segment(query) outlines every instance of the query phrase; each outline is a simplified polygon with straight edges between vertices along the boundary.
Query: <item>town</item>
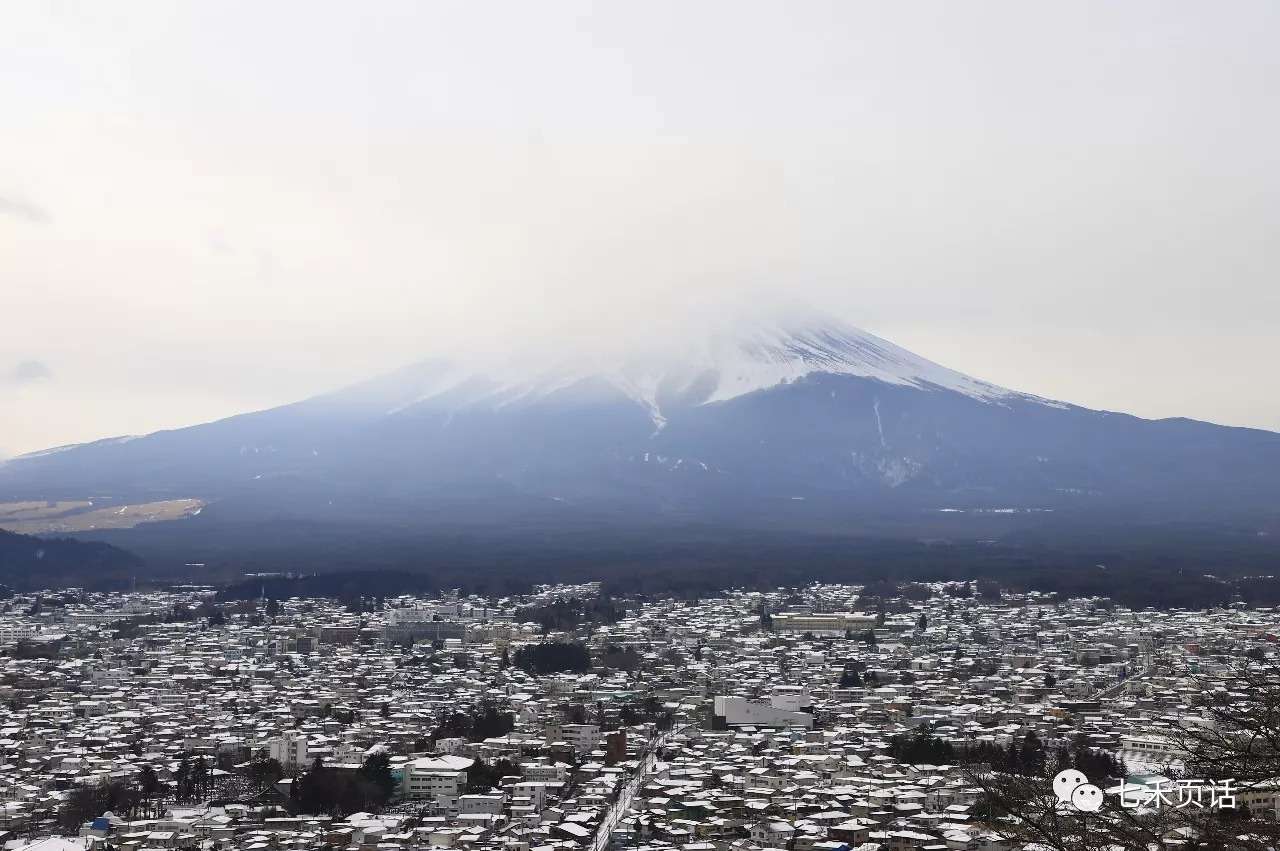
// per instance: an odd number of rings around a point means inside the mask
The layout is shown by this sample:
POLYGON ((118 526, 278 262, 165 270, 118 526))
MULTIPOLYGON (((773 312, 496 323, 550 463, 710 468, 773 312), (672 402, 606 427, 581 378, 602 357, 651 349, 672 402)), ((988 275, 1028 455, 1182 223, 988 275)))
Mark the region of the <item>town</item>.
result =
MULTIPOLYGON (((712 599, 617 599, 594 583, 537 587, 531 595, 484 599, 470 595, 226 600, 211 586, 94 594, 72 588, 9 596, 0 615, 0 835, 6 849, 49 851, 184 849, 499 849, 533 851, 608 849, 1008 849, 1026 847, 1007 837, 974 775, 975 767, 1029 765, 1064 752, 1087 776, 1155 772, 1178 756, 1169 732, 1207 678, 1226 677, 1239 660, 1271 658, 1279 629, 1272 609, 1130 610, 1103 599, 1060 599, 1045 593, 1010 593, 989 582, 881 584, 877 587, 822 585, 770 591, 729 590, 712 599)), ((1240 797, 1256 817, 1276 817, 1280 789, 1256 786, 1240 797)))

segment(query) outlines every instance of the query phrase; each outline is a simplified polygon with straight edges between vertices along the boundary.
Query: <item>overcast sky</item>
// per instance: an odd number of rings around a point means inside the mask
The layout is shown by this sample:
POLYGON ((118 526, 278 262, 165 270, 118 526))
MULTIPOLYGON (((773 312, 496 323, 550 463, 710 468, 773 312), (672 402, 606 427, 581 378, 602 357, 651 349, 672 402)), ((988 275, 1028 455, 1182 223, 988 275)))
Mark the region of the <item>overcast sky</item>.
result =
POLYGON ((662 343, 737 305, 802 300, 944 364, 1006 386, 1101 408, 1280 429, 1280 5, 1273 2, 839 3, 796 2, 488 3, 166 2, 5 4, 0 11, 0 452, 187 424, 304 397, 438 352, 491 351, 535 338, 580 347, 616 335, 662 343))

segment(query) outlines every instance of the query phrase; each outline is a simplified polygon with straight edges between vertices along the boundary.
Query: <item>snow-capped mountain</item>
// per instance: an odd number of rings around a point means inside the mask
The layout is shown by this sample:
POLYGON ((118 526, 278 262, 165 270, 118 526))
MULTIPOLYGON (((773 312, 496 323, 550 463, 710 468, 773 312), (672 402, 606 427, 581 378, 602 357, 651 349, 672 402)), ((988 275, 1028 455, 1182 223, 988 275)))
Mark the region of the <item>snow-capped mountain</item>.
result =
POLYGON ((1151 421, 1052 401, 968 377, 841 322, 759 323, 651 356, 560 360, 516 357, 480 366, 433 360, 299 403, 189 428, 38 453, 0 464, 0 499, 80 499, 106 494, 117 502, 201 499, 208 509, 179 523, 194 536, 228 518, 273 518, 271 523, 334 522, 420 530, 455 524, 546 526, 560 523, 687 522, 749 527, 765 523, 844 532, 874 517, 911 533, 939 516, 1081 517, 1219 520, 1260 526, 1280 514, 1280 434, 1181 420, 1151 421))
POLYGON ((388 415, 397 415, 419 405, 440 403, 448 407, 488 406, 494 408, 533 403, 571 387, 589 383, 605 384, 647 409, 658 430, 666 424, 665 408, 715 404, 820 374, 872 379, 890 385, 933 391, 952 391, 983 402, 1022 400, 1057 406, 1062 404, 1006 389, 941 366, 860 329, 832 319, 800 323, 758 322, 710 337, 692 346, 642 357, 596 358, 546 361, 520 356, 480 369, 435 361, 400 373, 388 385, 388 415))

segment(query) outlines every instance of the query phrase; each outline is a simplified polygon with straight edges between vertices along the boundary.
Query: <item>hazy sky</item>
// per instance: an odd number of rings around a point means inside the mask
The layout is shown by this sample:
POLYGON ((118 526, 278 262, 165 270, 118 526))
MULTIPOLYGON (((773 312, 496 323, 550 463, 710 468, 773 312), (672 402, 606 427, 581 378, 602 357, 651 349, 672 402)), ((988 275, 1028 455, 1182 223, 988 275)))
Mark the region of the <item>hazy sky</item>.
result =
POLYGON ((926 3, 708 2, 166 2, 9 3, 0 8, 0 451, 19 452, 72 441, 181 425, 303 397, 436 353, 493 349, 533 339, 587 347, 612 336, 661 343, 742 304, 804 301, 952 367, 1000 384, 1096 407, 1280 428, 1280 5, 1273 2, 926 3))

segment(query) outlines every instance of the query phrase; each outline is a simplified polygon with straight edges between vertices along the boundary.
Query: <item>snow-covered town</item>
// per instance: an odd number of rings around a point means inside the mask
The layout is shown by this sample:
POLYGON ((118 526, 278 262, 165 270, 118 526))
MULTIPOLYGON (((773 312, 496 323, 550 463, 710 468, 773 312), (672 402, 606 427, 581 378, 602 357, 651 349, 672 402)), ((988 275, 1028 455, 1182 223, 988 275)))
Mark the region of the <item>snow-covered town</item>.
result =
MULTIPOLYGON (((602 849, 1013 849, 974 779, 976 767, 1040 761, 1045 753, 1066 753, 1081 769, 1136 775, 1159 770, 1179 757, 1169 731, 1204 686, 1243 658, 1270 658, 1280 629, 1273 609, 1129 610, 1106 601, 1003 592, 987 583, 906 584, 877 589, 826 585, 689 600, 613 599, 594 584, 538 587, 532 595, 492 599, 462 596, 325 599, 222 599, 214 588, 190 586, 134 593, 87 593, 73 588, 12 596, 0 605, 0 841, 11 851, 210 849, 505 849, 511 851, 602 849)), ((1240 799, 1255 815, 1276 816, 1278 791, 1256 786, 1240 799)))

